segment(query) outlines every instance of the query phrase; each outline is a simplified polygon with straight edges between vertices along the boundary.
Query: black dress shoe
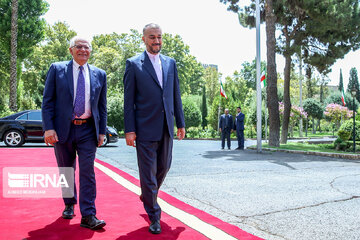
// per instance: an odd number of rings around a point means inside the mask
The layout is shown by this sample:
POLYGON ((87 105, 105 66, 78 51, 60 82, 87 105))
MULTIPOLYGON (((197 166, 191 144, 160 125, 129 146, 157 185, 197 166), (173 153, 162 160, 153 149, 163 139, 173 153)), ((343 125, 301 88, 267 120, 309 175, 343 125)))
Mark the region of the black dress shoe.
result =
POLYGON ((80 226, 83 227, 88 228, 93 230, 97 230, 103 228, 106 224, 104 220, 99 220, 93 215, 89 215, 91 216, 82 217, 80 226))
POLYGON ((149 229, 149 233, 150 232, 153 234, 160 234, 161 232, 161 230, 160 221, 158 220, 151 222, 149 229))
POLYGON ((74 205, 65 205, 65 208, 62 214, 62 218, 67 219, 72 219, 74 216, 74 205))

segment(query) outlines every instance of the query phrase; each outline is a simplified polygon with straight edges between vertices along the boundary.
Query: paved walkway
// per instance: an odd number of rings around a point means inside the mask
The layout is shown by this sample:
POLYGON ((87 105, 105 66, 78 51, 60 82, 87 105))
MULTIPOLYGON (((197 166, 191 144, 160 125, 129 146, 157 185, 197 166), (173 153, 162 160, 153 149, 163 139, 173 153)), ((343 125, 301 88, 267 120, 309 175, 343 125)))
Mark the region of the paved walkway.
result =
MULTIPOLYGON (((346 239, 360 239, 360 160, 352 160, 336 158, 277 152, 265 152, 258 154, 252 150, 239 151, 233 150, 220 150, 220 141, 194 140, 174 141, 173 165, 161 190, 191 205, 225 221, 238 226, 242 229, 257 236, 267 239, 304 239, 308 240, 315 239, 333 240, 346 239)), ((127 147, 121 138, 119 142, 98 150, 98 158, 115 166, 135 177, 138 177, 135 149, 131 147, 127 147)), ((33 146, 27 143, 23 148, 33 146)), ((246 146, 254 143, 246 142, 246 146)), ((235 148, 235 141, 231 144, 235 148)))
MULTIPOLYGON (((205 211, 250 233, 266 239, 327 239, 360 239, 360 160, 353 160, 277 152, 265 152, 258 154, 252 150, 239 151, 233 150, 220 150, 220 141, 182 140, 184 141, 174 141, 173 164, 162 190, 191 205, 205 211)), ((117 166, 124 171, 134 176, 138 177, 135 149, 127 146, 122 138, 118 143, 98 150, 98 158, 117 166)))

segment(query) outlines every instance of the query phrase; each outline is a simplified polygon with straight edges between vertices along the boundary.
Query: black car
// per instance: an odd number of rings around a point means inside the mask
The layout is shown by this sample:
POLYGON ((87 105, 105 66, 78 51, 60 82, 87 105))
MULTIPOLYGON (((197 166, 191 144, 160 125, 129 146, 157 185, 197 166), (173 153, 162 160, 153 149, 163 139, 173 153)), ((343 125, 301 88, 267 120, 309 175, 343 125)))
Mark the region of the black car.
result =
MULTIPOLYGON (((42 119, 41 110, 24 110, 26 111, 19 112, 0 119, 0 142, 4 141, 7 146, 12 147, 17 147, 21 146, 26 142, 44 142, 43 138, 42 119)), ((107 126, 106 132, 106 136, 104 142, 102 146, 105 146, 109 143, 118 142, 118 134, 116 129, 111 127, 107 126)))

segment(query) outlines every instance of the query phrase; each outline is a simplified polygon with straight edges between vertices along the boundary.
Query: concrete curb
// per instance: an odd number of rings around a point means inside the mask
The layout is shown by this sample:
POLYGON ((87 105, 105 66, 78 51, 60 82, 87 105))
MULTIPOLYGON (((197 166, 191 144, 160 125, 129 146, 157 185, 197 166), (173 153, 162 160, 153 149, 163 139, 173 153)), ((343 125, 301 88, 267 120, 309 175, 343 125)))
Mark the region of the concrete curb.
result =
MULTIPOLYGON (((340 158, 345 159, 356 160, 360 159, 360 154, 348 154, 336 153, 318 152, 305 151, 295 150, 280 149, 266 148, 262 148, 262 150, 269 151, 273 151, 289 153, 303 154, 310 155, 323 156, 327 157, 340 158)), ((247 147, 247 149, 256 150, 257 150, 256 147, 247 147)))

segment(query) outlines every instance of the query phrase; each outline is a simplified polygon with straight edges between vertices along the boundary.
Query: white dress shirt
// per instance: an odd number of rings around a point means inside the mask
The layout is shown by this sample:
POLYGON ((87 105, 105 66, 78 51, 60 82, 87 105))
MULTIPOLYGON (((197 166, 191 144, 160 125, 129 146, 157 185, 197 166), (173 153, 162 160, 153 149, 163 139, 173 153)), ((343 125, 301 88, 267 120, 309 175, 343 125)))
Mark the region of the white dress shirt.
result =
MULTIPOLYGON (((88 64, 86 63, 87 64, 83 65, 83 73, 85 80, 85 111, 83 115, 79 116, 75 116, 75 118, 79 119, 83 119, 90 118, 91 116, 90 94, 90 80, 88 64)), ((75 103, 76 94, 78 78, 80 70, 80 66, 74 59, 73 62, 73 71, 74 93, 73 106, 75 103)))
POLYGON ((163 87, 163 79, 162 68, 161 61, 159 55, 160 55, 159 53, 155 55, 150 53, 147 51, 146 51, 154 68, 159 82, 161 87, 163 87))

